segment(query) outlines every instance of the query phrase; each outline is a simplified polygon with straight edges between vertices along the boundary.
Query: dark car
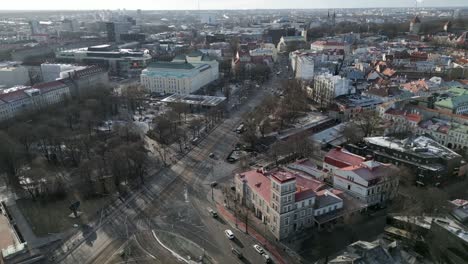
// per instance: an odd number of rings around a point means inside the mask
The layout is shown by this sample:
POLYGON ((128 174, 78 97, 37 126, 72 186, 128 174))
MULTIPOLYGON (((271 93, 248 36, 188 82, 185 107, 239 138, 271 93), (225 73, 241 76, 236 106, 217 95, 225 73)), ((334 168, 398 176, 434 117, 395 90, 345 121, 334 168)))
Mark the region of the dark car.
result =
POLYGON ((232 248, 232 253, 238 257, 236 258, 242 259, 243 257, 242 253, 238 250, 234 248, 232 248))

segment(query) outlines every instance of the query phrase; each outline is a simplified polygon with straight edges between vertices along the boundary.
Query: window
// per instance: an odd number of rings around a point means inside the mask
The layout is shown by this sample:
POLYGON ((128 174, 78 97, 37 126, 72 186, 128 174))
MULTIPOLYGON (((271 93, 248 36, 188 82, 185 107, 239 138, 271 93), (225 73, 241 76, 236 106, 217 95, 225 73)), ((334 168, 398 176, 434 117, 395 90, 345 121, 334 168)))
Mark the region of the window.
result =
POLYGON ((289 225, 289 217, 286 217, 285 220, 285 225, 289 225))
POLYGON ((348 184, 347 189, 350 190, 351 190, 351 185, 348 184))
POLYGON ((302 207, 305 207, 305 201, 302 201, 302 207))

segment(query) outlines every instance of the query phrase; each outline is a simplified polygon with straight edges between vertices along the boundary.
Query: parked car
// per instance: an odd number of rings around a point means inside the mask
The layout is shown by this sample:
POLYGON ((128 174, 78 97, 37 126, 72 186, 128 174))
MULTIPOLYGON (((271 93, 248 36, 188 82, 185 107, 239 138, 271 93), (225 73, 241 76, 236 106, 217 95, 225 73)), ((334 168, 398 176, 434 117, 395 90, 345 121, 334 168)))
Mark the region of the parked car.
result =
POLYGON ((229 239, 231 240, 234 239, 234 234, 231 230, 227 229, 226 231, 225 229, 225 234, 228 238, 229 239))
POLYGON ((233 248, 231 250, 233 254, 237 256, 237 258, 242 259, 243 257, 242 253, 237 249, 233 248))
POLYGON ((210 153, 209 156, 211 158, 215 158, 215 154, 214 153, 210 153))
POLYGON ((267 254, 263 254, 264 260, 265 258, 265 263, 271 263, 272 262, 270 256, 267 254))
POLYGON ((254 244, 256 245, 253 245, 254 249, 260 254, 263 254, 264 253, 264 249, 260 246, 258 244, 254 244))

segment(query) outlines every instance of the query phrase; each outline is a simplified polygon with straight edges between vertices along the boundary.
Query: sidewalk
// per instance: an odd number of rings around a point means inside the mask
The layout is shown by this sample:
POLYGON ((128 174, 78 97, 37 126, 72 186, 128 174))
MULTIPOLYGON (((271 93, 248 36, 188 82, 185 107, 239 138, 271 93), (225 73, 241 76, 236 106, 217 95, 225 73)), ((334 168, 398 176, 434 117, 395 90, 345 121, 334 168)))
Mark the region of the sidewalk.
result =
MULTIPOLYGON (((292 263, 285 260, 281 254, 284 250, 280 249, 278 245, 274 245, 271 243, 264 237, 255 230, 249 226, 248 230, 248 234, 254 238, 262 244, 274 257, 278 262, 283 264, 292 263)), ((221 205, 217 203, 217 210, 224 218, 226 220, 233 224, 236 222, 234 215, 221 205)), ((246 229, 245 223, 242 221, 237 221, 237 228, 241 231, 245 233, 246 229)))

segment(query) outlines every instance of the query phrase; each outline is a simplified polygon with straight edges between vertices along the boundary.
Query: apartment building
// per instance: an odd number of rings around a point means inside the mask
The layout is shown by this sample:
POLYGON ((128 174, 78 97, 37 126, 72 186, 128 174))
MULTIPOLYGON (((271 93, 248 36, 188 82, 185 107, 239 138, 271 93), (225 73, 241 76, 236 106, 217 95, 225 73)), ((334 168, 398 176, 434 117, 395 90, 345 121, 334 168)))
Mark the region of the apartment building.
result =
POLYGON ((314 77, 314 68, 315 62, 314 57, 308 56, 298 56, 296 61, 295 68, 295 77, 296 79, 305 80, 312 80, 314 77))
POLYGON ((343 200, 331 189, 326 189, 326 185, 321 182, 305 176, 281 169, 275 169, 268 172, 260 170, 249 171, 235 175, 235 180, 237 200, 253 210, 257 218, 261 219, 277 239, 283 239, 292 235, 305 228, 314 226, 320 217, 332 215, 343 208, 343 200))
POLYGON ((314 77, 314 84, 313 88, 307 89, 310 98, 323 106, 329 105, 334 102, 335 98, 342 95, 347 95, 355 93, 355 87, 352 86, 349 79, 345 78, 346 77, 336 76, 328 73, 320 75, 314 77))

